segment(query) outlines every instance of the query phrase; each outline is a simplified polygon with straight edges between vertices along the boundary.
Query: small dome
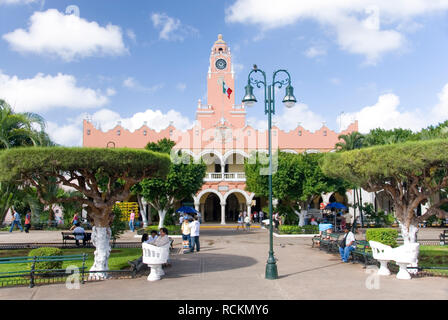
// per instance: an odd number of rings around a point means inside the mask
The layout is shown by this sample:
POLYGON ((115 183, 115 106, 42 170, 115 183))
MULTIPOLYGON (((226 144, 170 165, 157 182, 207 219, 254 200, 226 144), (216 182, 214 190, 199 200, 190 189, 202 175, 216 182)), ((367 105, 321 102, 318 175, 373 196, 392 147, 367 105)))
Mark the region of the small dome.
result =
POLYGON ((223 38, 222 34, 219 34, 218 36, 218 40, 214 43, 216 44, 220 44, 219 43, 223 44, 227 43, 223 40, 223 38))

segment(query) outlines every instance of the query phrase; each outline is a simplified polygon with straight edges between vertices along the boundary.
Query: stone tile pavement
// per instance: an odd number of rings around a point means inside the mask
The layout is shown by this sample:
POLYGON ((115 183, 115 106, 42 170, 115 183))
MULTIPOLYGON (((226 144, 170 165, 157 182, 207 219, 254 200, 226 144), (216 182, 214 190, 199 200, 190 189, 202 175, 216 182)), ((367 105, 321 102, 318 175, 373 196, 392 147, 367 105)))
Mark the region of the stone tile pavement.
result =
MULTIPOLYGON (((279 280, 264 280, 265 265, 268 255, 268 234, 266 230, 258 229, 247 232, 228 229, 221 230, 203 230, 201 234, 201 249, 200 253, 171 255, 172 266, 165 269, 166 275, 160 282, 148 282, 145 277, 127 280, 111 280, 83 284, 79 290, 69 290, 62 284, 43 286, 30 289, 25 287, 0 289, 0 299, 112 299, 127 299, 131 300, 142 299, 175 299, 180 300, 201 299, 224 300, 228 299, 245 300, 264 300, 268 299, 281 300, 316 299, 414 299, 418 300, 433 299, 448 299, 448 278, 416 278, 408 281, 398 280, 393 276, 379 278, 376 290, 373 282, 376 278, 359 264, 343 264, 337 255, 333 255, 311 248, 311 240, 300 238, 274 238, 274 250, 278 265, 279 280)), ((180 246, 180 241, 176 239, 176 246, 180 246)))

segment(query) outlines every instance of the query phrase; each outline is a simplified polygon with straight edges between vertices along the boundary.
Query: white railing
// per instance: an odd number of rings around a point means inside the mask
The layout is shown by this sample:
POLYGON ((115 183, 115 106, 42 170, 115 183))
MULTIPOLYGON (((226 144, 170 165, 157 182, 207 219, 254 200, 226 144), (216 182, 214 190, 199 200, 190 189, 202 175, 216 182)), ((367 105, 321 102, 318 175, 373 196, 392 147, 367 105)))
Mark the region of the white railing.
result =
POLYGON ((204 179, 204 181, 244 181, 246 180, 245 175, 245 173, 241 172, 236 172, 234 173, 207 173, 204 179))

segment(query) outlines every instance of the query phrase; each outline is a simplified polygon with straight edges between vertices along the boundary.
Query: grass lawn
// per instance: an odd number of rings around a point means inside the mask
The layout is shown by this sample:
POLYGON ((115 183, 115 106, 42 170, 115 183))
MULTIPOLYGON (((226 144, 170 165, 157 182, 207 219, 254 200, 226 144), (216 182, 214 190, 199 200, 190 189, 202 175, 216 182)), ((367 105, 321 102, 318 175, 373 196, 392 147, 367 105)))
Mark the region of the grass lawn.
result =
MULTIPOLYGON (((128 261, 138 259, 142 254, 142 248, 124 248, 120 249, 112 249, 109 259, 109 270, 121 270, 129 267, 128 261)), ((92 267, 94 260, 94 248, 80 248, 78 249, 62 249, 64 255, 73 255, 86 253, 88 256, 86 262, 87 271, 92 267)), ((0 264, 0 272, 20 271, 25 270, 30 270, 30 264, 23 263, 21 264, 0 264)), ((0 257, 14 257, 27 256, 30 250, 31 249, 23 249, 19 250, 4 250, 0 251, 0 257)), ((62 268, 64 269, 70 265, 74 265, 80 267, 82 266, 82 261, 65 261, 62 268)))
POLYGON ((434 270, 428 271, 432 273, 448 275, 448 251, 448 246, 420 246, 419 265, 421 267, 443 267, 447 268, 447 270, 434 270))

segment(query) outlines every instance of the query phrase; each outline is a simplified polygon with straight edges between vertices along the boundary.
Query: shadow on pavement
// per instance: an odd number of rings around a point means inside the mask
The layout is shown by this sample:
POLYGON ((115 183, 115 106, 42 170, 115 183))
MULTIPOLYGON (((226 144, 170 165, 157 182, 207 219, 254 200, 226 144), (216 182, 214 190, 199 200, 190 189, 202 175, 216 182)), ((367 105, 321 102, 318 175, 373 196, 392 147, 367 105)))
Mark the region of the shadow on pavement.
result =
POLYGON ((300 271, 292 273, 286 275, 282 275, 278 277, 280 279, 285 278, 290 276, 299 274, 308 272, 315 271, 321 269, 323 269, 335 266, 342 264, 342 262, 338 262, 338 263, 331 264, 319 267, 317 267, 300 271))
POLYGON ((221 254, 208 253, 201 250, 199 253, 195 252, 193 253, 176 255, 172 257, 171 262, 172 266, 165 276, 168 278, 175 278, 189 276, 196 274, 205 276, 208 273, 239 269, 251 266, 257 263, 258 261, 250 257, 237 255, 221 254))

